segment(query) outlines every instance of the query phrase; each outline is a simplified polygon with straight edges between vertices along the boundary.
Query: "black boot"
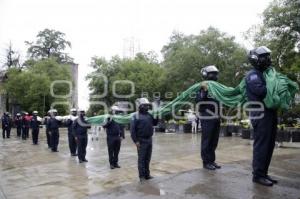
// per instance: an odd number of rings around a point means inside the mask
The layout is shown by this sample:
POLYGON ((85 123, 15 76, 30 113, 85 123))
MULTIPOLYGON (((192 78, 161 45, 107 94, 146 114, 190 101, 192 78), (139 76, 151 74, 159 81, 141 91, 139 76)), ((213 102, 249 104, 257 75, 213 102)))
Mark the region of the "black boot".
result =
POLYGON ((204 163, 203 168, 210 170, 215 170, 216 168, 214 165, 210 164, 205 164, 204 163))
POLYGON ((220 169, 222 167, 220 166, 214 162, 214 163, 211 164, 217 169, 220 169))
POLYGON ((264 177, 253 177, 252 181, 255 183, 262 184, 260 185, 267 186, 273 186, 273 183, 266 178, 264 177))
POLYGON ((273 184, 277 184, 279 182, 271 177, 272 176, 267 175, 266 178, 267 179, 273 183, 273 184))

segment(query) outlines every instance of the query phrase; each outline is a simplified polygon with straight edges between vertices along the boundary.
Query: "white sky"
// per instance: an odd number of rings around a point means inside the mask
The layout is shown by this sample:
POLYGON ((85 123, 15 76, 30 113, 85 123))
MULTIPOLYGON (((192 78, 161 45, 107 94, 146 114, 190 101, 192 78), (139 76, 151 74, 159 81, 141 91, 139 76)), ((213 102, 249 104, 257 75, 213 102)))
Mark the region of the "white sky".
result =
POLYGON ((87 83, 84 77, 91 69, 89 68, 90 58, 95 55, 109 58, 114 55, 119 54, 122 58, 124 39, 133 36, 139 40, 141 51, 146 52, 152 50, 160 55, 160 51, 167 42, 171 34, 174 30, 182 32, 186 34, 198 34, 201 30, 205 29, 209 26, 213 26, 231 35, 236 36, 238 42, 248 47, 252 45, 242 40, 242 33, 253 25, 262 22, 260 15, 272 0, 159 0, 43 0, 0 0, 0 60, 3 60, 4 50, 8 45, 10 40, 14 48, 18 50, 25 59, 27 49, 24 43, 25 40, 34 41, 38 31, 48 28, 58 30, 66 34, 66 39, 72 42, 72 49, 69 51, 71 56, 75 58, 75 62, 79 64, 79 107, 88 108, 88 92, 87 83))

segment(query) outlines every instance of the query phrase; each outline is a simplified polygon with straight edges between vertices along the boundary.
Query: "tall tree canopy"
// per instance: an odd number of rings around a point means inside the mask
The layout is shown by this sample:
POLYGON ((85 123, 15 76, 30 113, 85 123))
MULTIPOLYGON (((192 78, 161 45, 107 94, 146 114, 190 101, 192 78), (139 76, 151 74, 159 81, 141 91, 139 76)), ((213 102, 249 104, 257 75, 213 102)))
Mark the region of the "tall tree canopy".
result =
POLYGON ((168 44, 163 47, 162 51, 164 58, 162 65, 166 70, 165 83, 168 91, 176 92, 180 92, 186 89, 193 84, 202 80, 200 72, 203 67, 210 65, 216 65, 220 71, 220 81, 225 84, 231 86, 237 85, 237 84, 244 75, 241 70, 246 61, 246 50, 234 41, 234 37, 225 34, 214 28, 211 27, 206 30, 202 31, 197 35, 186 35, 179 33, 173 33, 168 44))
MULTIPOLYGON (((31 111, 36 110, 40 112, 38 113, 44 114, 48 111, 52 103, 56 101, 57 99, 51 95, 50 90, 51 83, 55 80, 66 80, 71 81, 70 66, 66 65, 58 64, 55 59, 49 59, 39 60, 32 66, 22 71, 16 68, 12 68, 8 70, 7 74, 8 78, 5 82, 4 85, 5 90, 9 91, 8 94, 12 104, 19 105, 23 110, 31 112, 31 111)), ((65 84, 56 84, 53 90, 56 95, 65 95, 69 93, 69 86, 65 84)), ((61 106, 56 107, 60 112, 62 114, 66 113, 68 107, 59 105, 61 106)))
POLYGON ((37 35, 37 40, 34 42, 30 42, 26 41, 25 43, 29 46, 28 51, 27 51, 30 58, 35 60, 40 59, 53 57, 57 58, 57 61, 61 63, 65 63, 72 62, 73 58, 69 57, 69 55, 63 51, 68 47, 71 47, 71 42, 67 41, 65 38, 65 34, 59 31, 47 29, 42 30, 44 31, 40 31, 37 35))
MULTIPOLYGON (((111 58, 111 60, 106 60, 105 58, 93 57, 91 62, 91 66, 95 69, 92 73, 87 76, 87 79, 90 80, 89 87, 92 91, 90 96, 92 101, 101 101, 105 102, 110 107, 114 102, 126 100, 127 101, 133 101, 137 98, 143 95, 147 94, 150 99, 153 97, 154 93, 161 91, 160 87, 162 82, 161 80, 164 74, 164 70, 160 66, 158 63, 157 58, 154 53, 149 53, 145 54, 141 53, 136 55, 135 59, 122 59, 116 56, 111 58), (118 97, 113 95, 113 90, 112 90, 114 82, 122 80, 120 81, 124 80, 133 82, 134 86, 134 91, 133 95, 129 98, 118 97), (95 97, 95 95, 100 95, 104 93, 105 85, 104 79, 96 74, 104 75, 107 79, 107 88, 108 92, 106 96, 100 97, 95 97)), ((115 92, 119 95, 130 95, 132 90, 131 85, 125 82, 121 82, 115 86, 115 92)), ((93 104, 90 108, 90 112, 95 112, 99 113, 101 107, 93 104)))
POLYGON ((274 0, 269 6, 263 13, 263 23, 258 29, 255 33, 254 38, 256 45, 266 45, 272 50, 272 54, 274 65, 277 69, 282 71, 287 74, 292 78, 296 80, 298 76, 298 82, 300 82, 299 72, 300 70, 300 0, 274 0))

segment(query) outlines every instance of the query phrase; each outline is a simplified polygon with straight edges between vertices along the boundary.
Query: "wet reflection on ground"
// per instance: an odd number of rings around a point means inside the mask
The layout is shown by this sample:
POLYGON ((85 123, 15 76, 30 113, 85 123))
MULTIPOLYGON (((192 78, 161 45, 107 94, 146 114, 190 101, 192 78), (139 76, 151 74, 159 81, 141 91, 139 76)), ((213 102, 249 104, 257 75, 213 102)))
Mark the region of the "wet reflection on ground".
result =
POLYGON ((23 141, 15 137, 14 131, 12 138, 8 140, 0 140, 0 197, 15 198, 83 198, 87 197, 96 198, 130 198, 147 196, 152 197, 172 197, 173 194, 178 195, 196 196, 206 198, 255 198, 264 194, 274 197, 279 196, 286 197, 300 195, 300 174, 300 149, 296 147, 276 148, 270 172, 279 178, 281 183, 271 189, 267 189, 251 184, 251 168, 252 148, 249 140, 244 140, 239 137, 231 137, 221 138, 217 153, 217 161, 224 167, 216 172, 203 171, 200 159, 200 134, 156 134, 154 138, 154 144, 151 168, 152 174, 157 177, 144 185, 139 185, 138 181, 136 149, 132 142, 128 133, 126 139, 122 142, 121 151, 119 156, 121 169, 110 170, 109 166, 105 134, 101 135, 99 141, 89 139, 87 154, 88 163, 79 164, 77 159, 70 156, 68 147, 66 130, 62 128, 60 138, 59 153, 51 153, 46 145, 44 131, 41 131, 40 144, 36 146, 31 144, 31 140, 23 141))

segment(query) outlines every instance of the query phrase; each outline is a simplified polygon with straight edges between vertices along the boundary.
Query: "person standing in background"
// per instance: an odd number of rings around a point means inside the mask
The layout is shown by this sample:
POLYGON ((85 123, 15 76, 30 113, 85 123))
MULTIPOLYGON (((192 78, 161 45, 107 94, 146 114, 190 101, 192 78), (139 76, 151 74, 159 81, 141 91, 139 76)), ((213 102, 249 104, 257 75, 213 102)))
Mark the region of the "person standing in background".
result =
POLYGON ((38 144, 39 128, 39 127, 41 123, 41 118, 38 117, 38 113, 37 111, 33 111, 33 115, 30 122, 31 125, 30 125, 32 129, 32 140, 34 145, 37 145, 38 144))
POLYGON ((1 119, 2 125, 2 133, 3 139, 8 138, 10 138, 10 128, 9 124, 10 126, 9 116, 7 112, 5 113, 4 113, 1 119))
POLYGON ((17 113, 15 119, 15 123, 17 131, 17 137, 21 138, 19 137, 21 137, 22 129, 22 118, 20 113, 17 113))
POLYGON ((71 156, 77 156, 77 152, 76 154, 77 148, 77 144, 73 131, 73 123, 77 118, 77 110, 74 108, 73 108, 70 110, 71 114, 67 120, 66 123, 68 130, 68 140, 70 152, 71 156))

